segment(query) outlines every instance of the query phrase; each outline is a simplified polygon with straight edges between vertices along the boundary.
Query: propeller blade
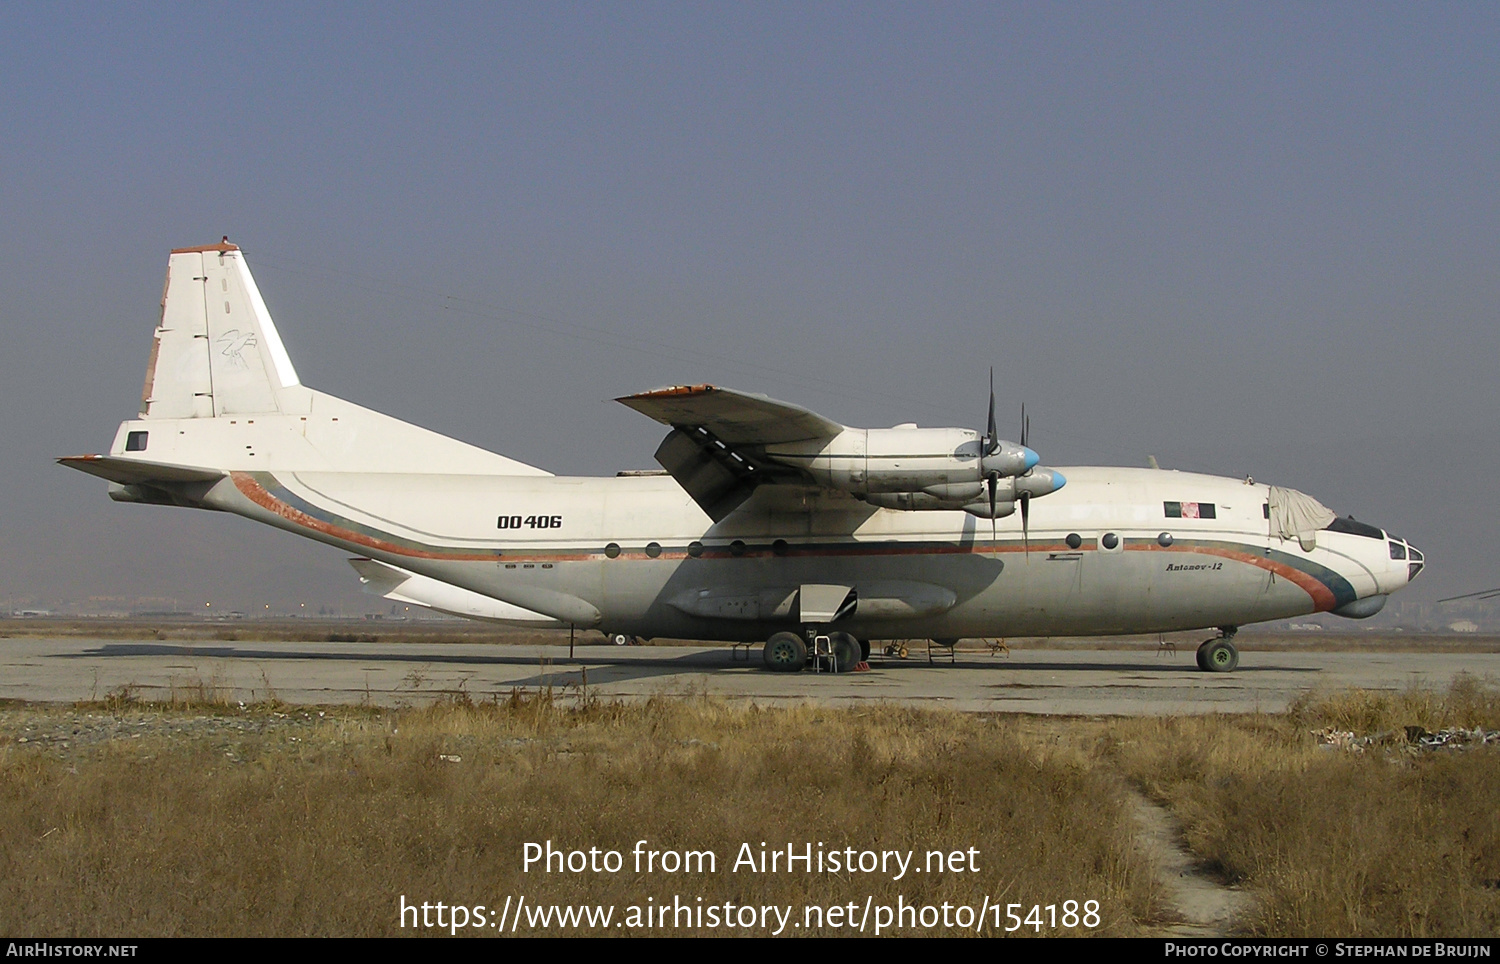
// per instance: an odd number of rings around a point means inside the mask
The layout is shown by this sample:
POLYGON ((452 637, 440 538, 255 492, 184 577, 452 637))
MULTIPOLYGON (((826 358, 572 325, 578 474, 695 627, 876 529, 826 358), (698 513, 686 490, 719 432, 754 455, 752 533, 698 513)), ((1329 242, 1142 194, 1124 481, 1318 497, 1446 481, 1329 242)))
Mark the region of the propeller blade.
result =
POLYGON ((1021 431, 1020 444, 1024 447, 1029 446, 1029 419, 1026 414, 1025 405, 1023 401, 1021 412, 1021 431))
POLYGON ((996 509, 998 478, 998 473, 990 473, 987 479, 988 487, 990 516, 992 524, 992 543, 996 540, 997 536, 996 521, 996 509))
MULTIPOLYGON (((999 443, 995 412, 995 397, 993 383, 993 365, 990 369, 990 386, 988 419, 985 448, 982 454, 986 456, 994 454, 999 449, 999 443)), ((992 504, 993 502, 993 489, 992 491, 992 504)))
POLYGON ((1019 496, 1020 502, 1020 509, 1023 531, 1023 547, 1029 562, 1029 503, 1031 497, 1029 493, 1022 491, 1019 496))

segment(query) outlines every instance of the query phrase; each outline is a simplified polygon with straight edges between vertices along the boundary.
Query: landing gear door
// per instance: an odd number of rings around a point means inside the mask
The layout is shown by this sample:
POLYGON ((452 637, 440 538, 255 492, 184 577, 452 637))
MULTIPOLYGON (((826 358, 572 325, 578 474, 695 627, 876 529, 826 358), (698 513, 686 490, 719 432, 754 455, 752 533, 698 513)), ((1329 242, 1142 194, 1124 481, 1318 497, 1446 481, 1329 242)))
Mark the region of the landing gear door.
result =
POLYGON ((806 625, 825 625, 852 613, 858 601, 853 587, 840 585, 820 584, 804 584, 800 587, 798 602, 800 622, 806 625))

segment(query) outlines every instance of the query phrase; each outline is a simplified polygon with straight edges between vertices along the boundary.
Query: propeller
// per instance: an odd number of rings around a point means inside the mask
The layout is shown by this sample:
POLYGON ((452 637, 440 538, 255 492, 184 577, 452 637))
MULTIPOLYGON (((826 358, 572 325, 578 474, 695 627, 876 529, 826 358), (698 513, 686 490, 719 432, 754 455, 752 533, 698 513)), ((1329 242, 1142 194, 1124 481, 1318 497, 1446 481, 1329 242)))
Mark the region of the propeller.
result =
MULTIPOLYGON (((1023 532, 1023 547, 1026 558, 1029 563, 1029 505, 1031 497, 1029 490, 1022 489, 1019 494, 1020 510, 1023 532)), ((1021 410, 1021 431, 1020 444, 1023 448, 1029 445, 1029 418, 1026 414, 1024 401, 1021 410)))
POLYGON ((1029 502, 1034 495, 1047 493, 1061 487, 1065 480, 1053 470, 1036 470, 1038 456, 1028 446, 1030 435, 1029 418, 1022 404, 1020 446, 999 440, 996 421, 993 367, 991 367, 987 428, 981 440, 980 474, 987 492, 988 512, 992 525, 992 541, 997 537, 996 520, 1001 480, 1010 477, 1012 481, 1007 493, 1007 501, 1019 499, 1022 518, 1023 542, 1029 556, 1029 502))
MULTIPOLYGON (((982 451, 982 458, 992 455, 999 449, 995 410, 995 397, 993 383, 993 366, 991 366, 989 377, 989 404, 987 430, 982 451)), ((1000 473, 994 468, 985 474, 989 500, 989 513, 992 525, 992 543, 996 538, 996 514, 997 492, 1000 473)))

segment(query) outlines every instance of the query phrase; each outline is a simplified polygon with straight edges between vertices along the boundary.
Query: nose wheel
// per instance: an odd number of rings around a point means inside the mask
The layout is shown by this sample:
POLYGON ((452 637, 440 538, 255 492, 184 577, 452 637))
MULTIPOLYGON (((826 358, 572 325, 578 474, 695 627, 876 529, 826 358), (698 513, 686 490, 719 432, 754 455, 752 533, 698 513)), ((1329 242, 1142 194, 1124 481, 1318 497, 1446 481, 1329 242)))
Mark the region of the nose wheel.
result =
POLYGON ((1204 641, 1197 649, 1196 659, 1199 669, 1208 672, 1226 673, 1234 670, 1238 664, 1238 651, 1231 641, 1229 636, 1225 635, 1204 641))

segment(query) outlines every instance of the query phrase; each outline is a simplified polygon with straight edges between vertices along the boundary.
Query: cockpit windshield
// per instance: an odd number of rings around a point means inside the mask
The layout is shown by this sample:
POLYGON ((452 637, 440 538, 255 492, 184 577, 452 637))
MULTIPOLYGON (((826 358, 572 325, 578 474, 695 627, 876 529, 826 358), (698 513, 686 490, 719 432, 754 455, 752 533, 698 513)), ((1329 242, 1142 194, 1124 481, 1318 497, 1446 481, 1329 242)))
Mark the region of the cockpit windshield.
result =
POLYGON ((1356 521, 1353 517, 1336 517, 1324 527, 1331 531, 1357 535, 1380 540, 1385 538, 1383 531, 1377 527, 1356 521))

